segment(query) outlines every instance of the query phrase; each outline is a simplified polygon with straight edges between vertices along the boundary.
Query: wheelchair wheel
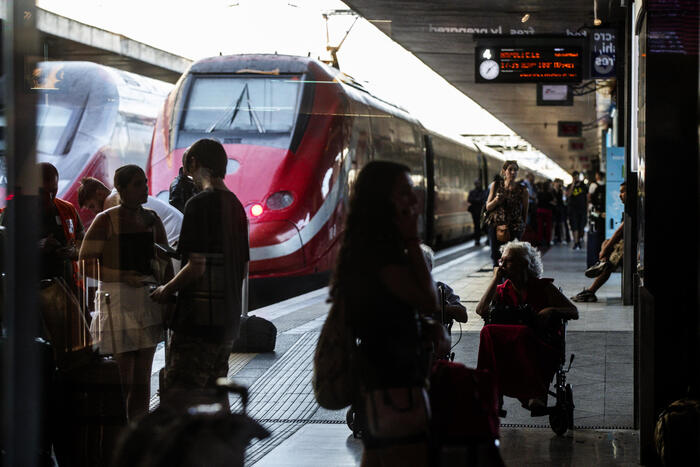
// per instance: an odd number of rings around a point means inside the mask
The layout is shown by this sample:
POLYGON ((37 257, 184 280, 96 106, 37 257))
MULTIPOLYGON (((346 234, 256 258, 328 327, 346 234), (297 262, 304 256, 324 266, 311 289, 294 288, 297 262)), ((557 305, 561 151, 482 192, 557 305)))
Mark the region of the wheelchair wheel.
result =
POLYGON ((568 416, 566 408, 562 405, 558 404, 549 415, 549 421, 551 429, 559 436, 562 436, 567 430, 569 426, 568 416))
POLYGON ((573 400, 573 393, 572 388, 570 384, 566 384, 565 389, 565 406, 567 414, 568 428, 573 430, 574 424, 574 408, 575 406, 573 400))
POLYGON ((346 413, 346 423, 349 428, 355 433, 355 413, 352 407, 353 406, 349 407, 346 413))

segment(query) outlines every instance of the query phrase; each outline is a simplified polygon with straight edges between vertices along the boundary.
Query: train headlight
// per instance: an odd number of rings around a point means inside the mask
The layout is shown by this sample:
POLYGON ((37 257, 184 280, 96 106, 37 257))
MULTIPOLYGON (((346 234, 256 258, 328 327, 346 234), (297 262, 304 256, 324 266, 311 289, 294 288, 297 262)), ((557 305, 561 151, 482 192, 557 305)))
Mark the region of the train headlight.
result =
POLYGON ((257 204, 257 203, 253 205, 252 204, 251 211, 252 216, 256 217, 260 216, 263 212, 263 207, 261 204, 257 204))
POLYGON ((280 210, 290 206, 294 201, 294 197, 290 192, 286 191, 282 191, 274 193, 267 198, 266 205, 269 209, 274 210, 280 210))

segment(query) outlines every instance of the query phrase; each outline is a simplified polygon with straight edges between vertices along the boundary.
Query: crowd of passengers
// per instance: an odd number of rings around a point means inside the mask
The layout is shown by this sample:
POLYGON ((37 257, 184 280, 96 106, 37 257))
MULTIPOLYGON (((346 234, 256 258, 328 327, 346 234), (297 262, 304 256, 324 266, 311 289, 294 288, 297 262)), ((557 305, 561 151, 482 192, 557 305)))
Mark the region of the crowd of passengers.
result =
MULTIPOLYGON (((451 394, 478 401, 485 410, 478 416, 502 415, 503 396, 516 397, 534 416, 546 413, 547 391, 561 359, 561 321, 578 318, 577 309, 544 274, 539 249, 549 247, 553 225, 554 242, 568 241, 570 224, 575 249, 581 248, 586 215, 600 216, 600 200, 589 195, 602 190, 602 173, 596 187, 586 187, 575 172, 573 183, 565 188, 560 180, 535 184, 532 174, 517 182, 518 162, 506 161, 501 172, 485 191, 477 181, 468 198, 475 225, 487 227, 494 273, 475 311, 486 323, 481 332, 477 370, 482 382, 460 379, 466 367, 450 362, 449 322, 467 322, 467 310, 447 284, 436 283, 431 276, 432 252, 421 243, 418 231, 419 207, 407 166, 373 160, 362 169, 354 185, 338 258, 330 283, 331 314, 343 310, 338 331, 350 337, 352 410, 364 445, 362 466, 430 465, 435 453, 430 421, 445 415, 436 409, 430 418, 430 401, 442 395, 435 393, 448 380, 451 394), (532 242, 521 241, 528 228, 532 242), (484 381, 496 397, 489 399, 484 381)), ((94 215, 86 232, 76 207, 56 197, 59 175, 54 165, 42 162, 40 240, 42 292, 43 335, 53 344, 54 363, 66 373, 87 364, 77 349, 91 353, 93 367, 106 354, 116 360, 124 420, 135 424, 148 418, 155 346, 166 340, 166 359, 159 390, 162 405, 178 411, 188 407, 227 376, 229 356, 239 328, 243 281, 247 274, 249 255, 246 213, 238 198, 224 184, 227 156, 220 143, 205 138, 194 143, 183 155, 183 168, 171 187, 171 205, 149 196, 146 175, 139 166, 127 165, 116 170, 112 190, 94 178, 83 179, 78 194, 79 206, 94 215), (78 329, 82 344, 64 333, 69 329, 78 329), (56 312, 71 323, 56 324, 56 312), (173 267, 172 256, 179 258, 179 268, 173 267)), ((69 447, 53 447, 59 465, 90 465, 69 447)), ((612 270, 607 260, 614 246, 604 244, 596 271, 599 276, 612 270)), ((321 364, 335 355, 316 355, 321 364)), ((487 454, 498 465, 498 452, 487 454)), ((150 422, 153 437, 159 425, 150 422)))

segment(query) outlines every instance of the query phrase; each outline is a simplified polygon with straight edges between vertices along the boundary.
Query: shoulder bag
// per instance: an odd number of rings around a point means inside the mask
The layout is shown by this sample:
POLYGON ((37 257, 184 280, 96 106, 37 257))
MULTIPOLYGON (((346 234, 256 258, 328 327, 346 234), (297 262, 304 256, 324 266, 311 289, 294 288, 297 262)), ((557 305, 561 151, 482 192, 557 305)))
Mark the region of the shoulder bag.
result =
POLYGON ((352 404, 354 395, 353 360, 354 345, 352 333, 347 323, 345 309, 345 305, 341 303, 333 303, 322 328, 316 348, 314 358, 312 382, 315 398, 321 407, 332 410, 339 410, 352 404))

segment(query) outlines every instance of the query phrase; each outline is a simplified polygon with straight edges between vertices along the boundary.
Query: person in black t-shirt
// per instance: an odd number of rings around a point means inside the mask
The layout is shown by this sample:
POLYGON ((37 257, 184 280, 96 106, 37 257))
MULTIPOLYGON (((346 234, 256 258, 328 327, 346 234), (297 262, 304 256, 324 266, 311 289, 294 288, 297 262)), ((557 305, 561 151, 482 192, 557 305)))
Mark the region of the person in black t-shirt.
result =
POLYGON ((482 186, 481 180, 477 179, 474 182, 474 188, 469 192, 468 201, 469 206, 468 209, 472 216, 474 227, 474 233, 475 245, 479 247, 482 233, 481 230, 480 220, 482 211, 488 195, 488 191, 485 191, 482 186))
POLYGON ((587 215, 587 186, 579 177, 579 173, 575 171, 572 173, 573 179, 572 183, 567 188, 566 194, 568 203, 568 209, 569 221, 573 237, 574 244, 573 249, 582 249, 582 247, 587 215))
POLYGON ((242 301, 242 286, 248 270, 249 252, 247 218, 241 202, 225 185, 223 180, 228 158, 222 145, 215 140, 203 139, 194 143, 185 153, 185 174, 192 176, 200 192, 186 203, 178 248, 182 256, 184 266, 172 280, 151 293, 154 300, 163 302, 178 291, 176 310, 169 327, 173 330, 166 353, 165 390, 206 388, 213 386, 219 377, 227 377, 228 359, 234 340, 238 335, 242 301))

